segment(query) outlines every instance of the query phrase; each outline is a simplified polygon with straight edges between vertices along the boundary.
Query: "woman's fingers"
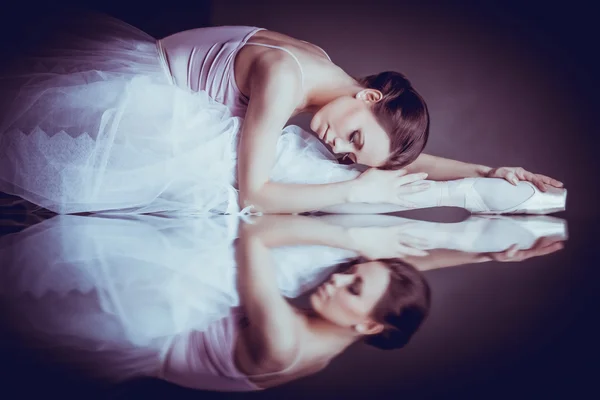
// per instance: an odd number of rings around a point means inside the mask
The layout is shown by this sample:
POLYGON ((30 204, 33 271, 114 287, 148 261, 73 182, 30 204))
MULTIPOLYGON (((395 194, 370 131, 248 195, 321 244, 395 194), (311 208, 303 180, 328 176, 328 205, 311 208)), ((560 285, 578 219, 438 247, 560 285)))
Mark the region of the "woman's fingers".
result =
POLYGON ((510 171, 506 172, 505 177, 508 181, 514 184, 512 180, 513 174, 518 179, 532 182, 539 189, 544 192, 547 191, 546 185, 553 186, 558 188, 563 187, 563 183, 557 180, 547 176, 540 174, 536 174, 528 171, 519 167, 514 169, 514 171, 510 171))
POLYGON ((431 186, 431 183, 427 182, 417 184, 413 184, 416 182, 421 181, 427 177, 427 173, 418 173, 416 174, 412 174, 406 175, 396 179, 395 183, 398 190, 396 195, 401 195, 419 192, 426 190, 431 186))
POLYGON ((394 175, 398 177, 404 176, 408 174, 408 171, 405 169, 398 169, 400 170, 393 171, 394 175))
POLYGON ((547 190, 545 183, 542 180, 537 177, 536 177, 531 180, 532 182, 540 191, 544 192, 548 191, 547 190))
POLYGON ((424 191, 430 188, 432 184, 428 183, 421 183, 419 184, 410 185, 406 185, 400 186, 397 190, 397 195, 400 196, 424 191))
POLYGON ((534 184, 540 191, 545 192, 547 191, 547 189, 544 182, 540 177, 540 175, 534 174, 530 172, 526 171, 521 168, 517 169, 516 174, 519 178, 525 181, 528 181, 534 184))
POLYGON ((541 256, 550 254, 560 250, 564 248, 564 244, 560 242, 556 243, 554 243, 546 247, 540 248, 541 249, 536 249, 535 254, 535 256, 541 256))
POLYGON ((519 248, 517 244, 513 244, 513 245, 509 247, 506 251, 506 256, 509 258, 514 258, 519 251, 519 248))
POLYGON ((564 248, 564 243, 561 241, 557 241, 553 239, 544 237, 537 240, 531 248, 524 250, 519 250, 517 244, 513 245, 506 250, 491 256, 495 261, 505 262, 514 262, 523 261, 530 258, 551 254, 564 248))
POLYGON ((413 174, 403 175, 396 180, 396 184, 399 185, 405 185, 418 181, 426 179, 428 175, 427 173, 415 173, 413 174))
POLYGON ((398 236, 398 240, 402 243, 409 245, 413 247, 427 247, 429 243, 426 239, 416 237, 408 236, 404 234, 399 234, 398 236))
POLYGON ((537 174, 544 183, 555 187, 560 188, 564 186, 562 182, 555 179, 551 178, 547 176, 537 174))
POLYGON ((400 244, 399 243, 397 254, 401 254, 405 256, 407 255, 420 257, 428 255, 429 253, 423 250, 418 249, 400 244))
POLYGON ((508 171, 505 176, 505 179, 510 183, 516 186, 518 184, 519 180, 515 172, 511 171, 508 171))
POLYGON ((539 174, 535 174, 536 179, 543 184, 559 188, 563 188, 563 183, 557 180, 547 176, 539 174))

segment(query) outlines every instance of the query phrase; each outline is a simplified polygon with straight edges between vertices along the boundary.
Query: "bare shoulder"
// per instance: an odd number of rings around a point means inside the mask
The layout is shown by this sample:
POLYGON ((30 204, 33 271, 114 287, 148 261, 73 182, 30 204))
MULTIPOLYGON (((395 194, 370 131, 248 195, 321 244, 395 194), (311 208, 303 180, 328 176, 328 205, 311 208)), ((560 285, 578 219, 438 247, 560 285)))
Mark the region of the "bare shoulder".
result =
POLYGON ((235 65, 235 75, 238 86, 244 95, 251 97, 256 90, 268 89, 269 86, 279 86, 284 85, 289 89, 300 90, 302 77, 301 72, 295 60, 288 54, 280 50, 259 46, 244 46, 236 58, 235 65))
POLYGON ((300 338, 295 333, 298 329, 290 329, 285 332, 272 332, 268 335, 261 335, 263 340, 252 334, 253 327, 247 320, 244 325, 239 327, 240 333, 237 339, 234 352, 234 356, 236 365, 240 371, 248 375, 272 374, 285 370, 295 363, 300 353, 300 338))

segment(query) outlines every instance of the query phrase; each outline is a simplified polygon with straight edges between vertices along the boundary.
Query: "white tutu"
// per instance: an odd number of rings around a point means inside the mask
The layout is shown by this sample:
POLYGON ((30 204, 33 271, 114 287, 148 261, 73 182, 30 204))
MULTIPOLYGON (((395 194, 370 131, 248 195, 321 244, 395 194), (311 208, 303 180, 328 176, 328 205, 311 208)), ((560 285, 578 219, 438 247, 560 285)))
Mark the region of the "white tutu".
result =
MULTIPOLYGON (((2 99, 9 102, 0 122, 0 190, 23 198, 57 213, 97 212, 142 213, 202 213, 206 212, 233 213, 238 212, 236 182, 236 159, 237 137, 242 121, 232 116, 224 105, 215 102, 204 92, 187 92, 171 84, 161 63, 155 39, 124 22, 105 16, 89 16, 84 19, 71 21, 56 42, 67 44, 62 48, 55 44, 35 57, 24 59, 16 69, 1 78, 2 99)), ((277 150, 277 161, 272 179, 293 183, 322 183, 350 179, 358 174, 352 168, 339 165, 318 139, 296 127, 285 128, 277 150)))

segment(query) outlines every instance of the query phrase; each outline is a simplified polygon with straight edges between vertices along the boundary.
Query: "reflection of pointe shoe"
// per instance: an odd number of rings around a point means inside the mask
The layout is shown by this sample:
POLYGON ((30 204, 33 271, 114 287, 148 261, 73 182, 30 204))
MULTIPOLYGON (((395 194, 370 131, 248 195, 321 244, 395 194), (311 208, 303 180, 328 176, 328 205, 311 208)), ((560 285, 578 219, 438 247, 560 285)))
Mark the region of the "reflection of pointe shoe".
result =
POLYGON ((516 244, 518 248, 522 250, 531 248, 538 239, 545 238, 551 238, 558 241, 566 241, 568 238, 568 232, 566 220, 554 217, 546 216, 503 216, 479 215, 468 218, 468 221, 472 220, 487 221, 488 225, 486 232, 477 243, 478 251, 503 251, 516 244))
POLYGON ((494 209, 489 206, 478 191, 474 188, 474 184, 481 178, 476 178, 472 179, 464 179, 459 186, 465 197, 465 204, 464 208, 473 213, 484 214, 549 214, 566 210, 566 204, 567 190, 563 188, 547 187, 547 192, 541 192, 535 185, 530 182, 524 181, 519 182, 519 185, 527 185, 533 190, 531 195, 528 198, 513 206, 501 209, 494 209))
POLYGON ((540 238, 551 238, 557 241, 566 241, 568 237, 566 221, 560 218, 545 216, 512 216, 476 215, 458 223, 447 224, 441 223, 421 223, 411 226, 407 231, 410 235, 424 240, 427 244, 418 248, 425 250, 438 249, 448 249, 471 253, 490 252, 503 252, 515 244, 519 250, 530 249, 540 238))
POLYGON ((416 247, 423 250, 444 249, 454 250, 471 253, 490 252, 503 252, 515 244, 519 250, 530 249, 540 238, 551 238, 557 241, 566 241, 568 237, 567 230, 567 222, 559 218, 547 216, 510 216, 488 215, 474 215, 459 223, 438 223, 422 221, 407 222, 405 230, 406 234, 423 242, 416 247))

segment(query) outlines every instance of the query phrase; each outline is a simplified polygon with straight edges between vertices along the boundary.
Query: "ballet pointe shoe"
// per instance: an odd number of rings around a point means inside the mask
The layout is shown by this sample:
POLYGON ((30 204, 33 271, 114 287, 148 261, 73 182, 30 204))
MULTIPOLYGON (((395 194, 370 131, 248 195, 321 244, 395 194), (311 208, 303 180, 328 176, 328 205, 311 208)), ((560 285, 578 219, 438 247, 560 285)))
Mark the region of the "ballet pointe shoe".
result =
POLYGON ((488 178, 473 178, 469 179, 465 179, 460 184, 460 190, 464 193, 465 209, 475 214, 526 214, 541 215, 554 213, 566 210, 566 204, 567 190, 563 188, 557 188, 548 186, 546 192, 541 192, 533 183, 526 181, 520 181, 518 185, 526 185, 533 189, 533 193, 525 200, 511 207, 500 209, 494 209, 489 207, 474 186, 478 179, 490 179, 488 178))

